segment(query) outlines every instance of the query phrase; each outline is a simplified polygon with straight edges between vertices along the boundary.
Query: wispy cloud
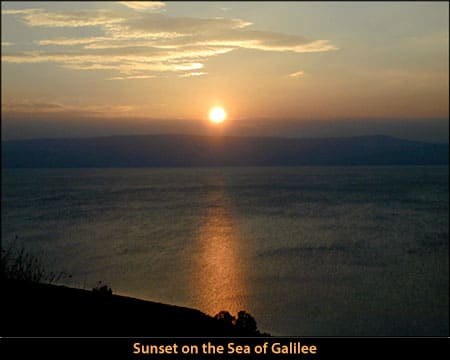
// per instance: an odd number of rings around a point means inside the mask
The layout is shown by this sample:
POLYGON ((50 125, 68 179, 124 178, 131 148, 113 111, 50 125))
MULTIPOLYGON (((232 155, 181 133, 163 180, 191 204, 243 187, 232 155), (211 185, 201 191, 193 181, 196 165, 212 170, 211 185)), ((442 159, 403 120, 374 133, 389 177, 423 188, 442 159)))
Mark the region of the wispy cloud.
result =
POLYGON ((304 75, 304 71, 300 70, 302 71, 293 72, 295 73, 291 73, 287 76, 294 78, 298 78, 303 76, 304 75))
POLYGON ((1 61, 12 63, 22 64, 43 63, 52 62, 57 63, 66 68, 77 70, 115 70, 124 75, 151 75, 146 72, 179 72, 197 70, 203 68, 204 64, 194 60, 202 60, 212 56, 225 53, 232 50, 228 48, 206 49, 198 47, 196 48, 184 48, 180 50, 158 50, 138 49, 123 51, 114 51, 110 50, 93 54, 80 52, 53 53, 45 52, 27 52, 4 54, 1 61))
POLYGON ((305 53, 322 52, 334 50, 337 50, 337 47, 332 44, 327 40, 318 40, 316 41, 300 43, 302 42, 300 40, 298 44, 292 44, 292 45, 280 43, 270 43, 269 40, 266 44, 262 41, 257 44, 250 44, 242 47, 253 49, 269 51, 293 52, 300 53, 305 53))
POLYGON ((118 3, 134 10, 158 10, 165 7, 166 6, 164 2, 156 1, 120 1, 118 3))
POLYGON ((129 49, 125 52, 118 52, 112 53, 108 50, 106 58, 100 53, 96 54, 70 53, 58 53, 28 52, 4 55, 2 61, 14 63, 41 63, 52 62, 57 63, 66 68, 74 70, 108 70, 117 71, 122 76, 114 76, 106 79, 113 80, 147 79, 166 72, 183 73, 202 69, 204 64, 197 61, 213 56, 215 51, 219 54, 231 51, 231 49, 223 48, 217 49, 189 48, 185 48, 184 51, 150 51, 141 52, 138 50, 134 53, 129 49))
POLYGON ((42 10, 43 9, 39 9, 35 8, 37 9, 2 9, 1 12, 2 15, 25 15, 37 12, 41 12, 42 10))
MULTIPOLYGON (((20 16, 29 27, 65 28, 95 27, 102 33, 96 36, 79 38, 68 37, 39 40, 35 42, 42 50, 17 53, 3 53, 2 62, 30 64, 35 63, 54 62, 66 68, 81 70, 116 70, 121 75, 108 78, 120 80, 146 78, 162 72, 190 72, 189 74, 201 74, 192 70, 202 69, 209 58, 241 49, 250 49, 260 51, 304 53, 330 51, 338 48, 328 40, 310 40, 298 35, 256 30, 251 29, 252 23, 241 19, 214 18, 174 17, 156 13, 137 11, 132 12, 107 10, 47 11, 39 9, 5 10, 9 14, 20 16), (61 46, 62 52, 49 52, 44 48, 48 46, 61 46)), ((165 6, 163 2, 119 2, 129 8, 140 10, 161 8, 165 6)), ((182 74, 187 77, 196 75, 182 74)))
POLYGON ((38 111, 51 112, 60 111, 64 110, 64 106, 61 103, 42 101, 35 101, 24 99, 25 100, 6 102, 2 104, 2 110, 6 111, 23 112, 33 112, 38 111))
POLYGON ((69 113, 90 116, 118 115, 119 116, 128 113, 136 109, 133 106, 120 104, 112 105, 89 105, 83 106, 83 110, 81 111, 79 106, 72 104, 68 104, 57 102, 47 101, 44 99, 36 100, 23 99, 19 101, 5 101, 2 105, 2 113, 5 114, 11 113, 20 114, 28 114, 30 113, 39 115, 40 114, 44 115, 46 114, 50 115, 65 113, 69 113))
POLYGON ((44 46, 50 45, 57 46, 71 46, 84 45, 93 43, 101 41, 109 40, 109 38, 107 37, 90 37, 86 38, 61 38, 46 40, 39 40, 35 42, 38 44, 44 46))
POLYGON ((122 22, 127 19, 120 14, 109 10, 88 10, 70 11, 48 12, 39 9, 29 13, 24 13, 23 19, 29 26, 38 27, 47 27, 51 28, 56 27, 76 27, 95 26, 106 27, 111 24, 122 22))
POLYGON ((121 76, 108 78, 107 80, 122 80, 139 79, 144 79, 153 78, 156 76, 152 75, 136 75, 132 76, 121 76))
POLYGON ((318 52, 328 51, 338 49, 327 40, 319 40, 311 41, 301 36, 264 31, 241 30, 221 34, 213 35, 206 34, 198 37, 198 43, 207 46, 233 46, 237 48, 243 48, 267 51, 295 52, 299 53, 318 52))
POLYGON ((185 78, 185 77, 202 76, 208 74, 204 72, 192 72, 190 73, 186 73, 179 76, 180 77, 185 78))
POLYGON ((1 45, 2 47, 6 47, 14 45, 12 42, 9 42, 1 41, 1 45))

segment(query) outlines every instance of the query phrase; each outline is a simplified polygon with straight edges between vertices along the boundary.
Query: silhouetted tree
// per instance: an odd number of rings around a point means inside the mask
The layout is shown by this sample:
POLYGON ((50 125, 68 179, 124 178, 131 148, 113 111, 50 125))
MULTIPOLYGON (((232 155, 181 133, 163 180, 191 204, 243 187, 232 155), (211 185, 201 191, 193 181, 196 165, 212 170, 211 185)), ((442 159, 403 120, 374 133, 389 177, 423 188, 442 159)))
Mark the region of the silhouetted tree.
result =
POLYGON ((245 311, 238 311, 238 316, 235 322, 235 325, 237 328, 252 332, 257 332, 257 326, 256 321, 250 314, 245 311))
POLYGON ((221 311, 213 317, 215 318, 215 319, 223 321, 230 324, 234 324, 236 318, 233 316, 227 311, 221 311))

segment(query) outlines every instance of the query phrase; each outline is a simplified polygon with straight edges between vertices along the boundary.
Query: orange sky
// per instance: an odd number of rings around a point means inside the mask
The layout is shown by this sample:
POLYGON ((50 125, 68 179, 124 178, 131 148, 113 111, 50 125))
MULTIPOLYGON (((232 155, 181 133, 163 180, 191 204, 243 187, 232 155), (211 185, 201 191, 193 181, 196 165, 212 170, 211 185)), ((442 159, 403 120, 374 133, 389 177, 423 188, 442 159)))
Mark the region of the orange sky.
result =
POLYGON ((123 132, 201 132, 210 130, 206 122, 211 106, 220 105, 226 109, 228 117, 221 130, 239 134, 301 136, 308 133, 319 136, 322 132, 310 130, 329 122, 367 124, 366 132, 389 132, 389 125, 404 127, 413 126, 418 136, 429 127, 430 139, 447 140, 440 135, 448 129, 449 4, 445 2, 359 3, 319 2, 138 2, 6 2, 2 2, 2 110, 4 138, 38 136, 83 136, 123 132))

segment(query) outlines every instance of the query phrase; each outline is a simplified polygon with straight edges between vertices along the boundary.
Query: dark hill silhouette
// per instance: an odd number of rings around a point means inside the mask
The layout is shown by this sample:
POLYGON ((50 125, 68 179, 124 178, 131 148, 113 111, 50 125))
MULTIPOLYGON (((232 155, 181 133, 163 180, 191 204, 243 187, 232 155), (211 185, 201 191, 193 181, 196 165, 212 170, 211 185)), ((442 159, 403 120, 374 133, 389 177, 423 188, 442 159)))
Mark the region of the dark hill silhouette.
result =
POLYGON ((2 142, 2 168, 31 168, 118 167, 198 166, 293 166, 316 165, 421 165, 448 164, 449 144, 436 144, 407 140, 386 136, 368 136, 333 138, 319 138, 311 139, 248 137, 221 136, 167 135, 140 135, 136 136, 118 136, 86 138, 20 140, 2 142))
POLYGON ((2 315, 2 335, 19 336, 137 336, 260 336, 259 332, 254 329, 243 328, 213 318, 195 309, 142 300, 108 293, 104 293, 48 284, 10 280, 2 280, 2 304, 7 311, 2 315))

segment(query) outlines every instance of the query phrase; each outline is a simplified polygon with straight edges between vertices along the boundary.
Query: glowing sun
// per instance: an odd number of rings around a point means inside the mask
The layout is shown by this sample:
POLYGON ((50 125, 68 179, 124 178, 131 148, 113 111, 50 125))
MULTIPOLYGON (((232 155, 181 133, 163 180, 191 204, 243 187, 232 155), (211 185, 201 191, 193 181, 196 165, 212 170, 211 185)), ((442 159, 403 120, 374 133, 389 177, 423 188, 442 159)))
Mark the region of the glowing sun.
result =
POLYGON ((211 108, 209 112, 209 120, 214 123, 218 124, 224 122, 226 118, 227 115, 225 111, 222 107, 217 106, 212 108, 211 108))

